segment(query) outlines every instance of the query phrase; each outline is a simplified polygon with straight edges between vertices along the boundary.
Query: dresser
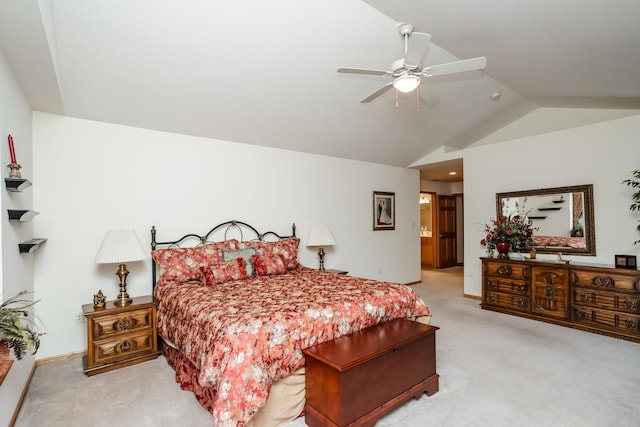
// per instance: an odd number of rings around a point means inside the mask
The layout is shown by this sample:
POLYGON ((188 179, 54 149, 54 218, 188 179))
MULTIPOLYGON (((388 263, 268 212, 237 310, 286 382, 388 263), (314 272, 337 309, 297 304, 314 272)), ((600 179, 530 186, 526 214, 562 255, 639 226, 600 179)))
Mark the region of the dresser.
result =
POLYGON ((556 324, 636 342, 640 342, 640 271, 614 268, 609 266, 605 266, 537 260, 515 260, 488 258, 482 258, 482 308, 556 324))
POLYGON ((424 393, 431 395, 437 392, 439 385, 436 370, 435 337, 436 327, 404 319, 396 319, 303 350, 305 357, 306 400, 305 405, 305 422, 309 427, 346 426, 373 426, 377 419, 413 397, 418 398, 424 393))
POLYGON ((157 343, 156 320, 156 303, 152 296, 134 297, 132 303, 123 307, 115 305, 113 301, 107 302, 105 308, 98 308, 90 304, 82 305, 83 313, 87 321, 87 353, 84 359, 84 373, 89 376, 157 358, 159 353, 157 343))

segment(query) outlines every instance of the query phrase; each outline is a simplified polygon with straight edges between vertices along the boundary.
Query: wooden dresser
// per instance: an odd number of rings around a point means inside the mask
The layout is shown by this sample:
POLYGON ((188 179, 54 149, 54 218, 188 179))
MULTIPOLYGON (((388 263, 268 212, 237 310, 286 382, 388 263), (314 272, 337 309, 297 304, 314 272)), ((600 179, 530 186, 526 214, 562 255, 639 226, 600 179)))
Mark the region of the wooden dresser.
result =
POLYGON ((640 342, 640 270, 617 269, 612 267, 538 260, 526 260, 522 261, 490 258, 482 258, 482 281, 483 285, 482 308, 543 321, 636 342, 640 342))
POLYGON ((419 398, 425 391, 429 396, 438 391, 439 383, 436 371, 435 332, 439 328, 404 319, 397 319, 305 349, 305 368, 306 388, 305 421, 311 427, 342 426, 373 426, 377 419, 412 397, 419 398))

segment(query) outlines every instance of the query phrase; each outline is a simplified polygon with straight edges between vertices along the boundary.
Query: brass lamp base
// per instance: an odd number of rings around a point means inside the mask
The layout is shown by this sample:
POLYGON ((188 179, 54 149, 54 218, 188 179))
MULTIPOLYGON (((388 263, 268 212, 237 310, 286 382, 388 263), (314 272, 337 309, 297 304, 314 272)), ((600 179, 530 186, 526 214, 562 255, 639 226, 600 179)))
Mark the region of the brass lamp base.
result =
POLYGON ((119 306, 125 306, 132 303, 132 299, 129 296, 126 291, 126 278, 130 272, 126 268, 126 264, 120 264, 118 270, 116 274, 119 278, 120 282, 119 286, 120 288, 119 293, 116 300, 114 301, 114 305, 119 306))
POLYGON ((321 246, 318 251, 319 263, 319 270, 325 270, 324 263, 325 252, 323 248, 321 246))

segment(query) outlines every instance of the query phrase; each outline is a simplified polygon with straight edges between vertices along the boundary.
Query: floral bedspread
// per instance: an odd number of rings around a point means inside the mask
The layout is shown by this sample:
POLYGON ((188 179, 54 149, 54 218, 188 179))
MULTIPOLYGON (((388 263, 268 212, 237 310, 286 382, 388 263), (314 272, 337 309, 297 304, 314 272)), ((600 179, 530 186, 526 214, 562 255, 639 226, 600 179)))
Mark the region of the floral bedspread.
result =
POLYGON ((381 282, 314 270, 301 266, 285 274, 265 276, 233 281, 211 287, 196 282, 180 283, 170 282, 155 288, 155 296, 159 300, 158 315, 158 333, 173 343, 201 371, 198 380, 201 385, 214 387, 217 395, 212 409, 215 426, 243 426, 266 401, 271 384, 304 365, 302 349, 395 318, 430 315, 428 308, 412 289, 404 285, 381 282))

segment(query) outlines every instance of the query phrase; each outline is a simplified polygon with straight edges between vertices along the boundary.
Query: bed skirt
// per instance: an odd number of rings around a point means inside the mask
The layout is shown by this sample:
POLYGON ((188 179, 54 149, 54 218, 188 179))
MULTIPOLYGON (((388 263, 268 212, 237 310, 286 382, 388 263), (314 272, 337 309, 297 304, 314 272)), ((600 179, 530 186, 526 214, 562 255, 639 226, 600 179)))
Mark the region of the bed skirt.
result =
MULTIPOLYGON (((288 423, 300 416, 304 415, 303 411, 305 403, 305 371, 304 367, 293 372, 288 376, 281 379, 272 385, 266 402, 252 417, 245 427, 274 427, 288 423)), ((193 392, 198 402, 211 413, 215 394, 213 387, 204 387, 198 383, 199 372, 191 362, 187 360, 181 352, 172 346, 164 344, 162 350, 167 362, 175 371, 176 379, 182 389, 193 392)), ((411 319, 429 325, 432 317, 428 316, 418 316, 411 319)))
MULTIPOLYGON (((270 427, 283 425, 302 415, 305 401, 305 383, 304 368, 300 368, 271 386, 267 402, 256 413, 245 427, 270 427)), ((213 407, 212 402, 215 395, 213 388, 201 386, 198 382, 199 371, 183 356, 181 352, 167 345, 162 345, 163 352, 168 363, 174 370, 176 374, 176 380, 182 389, 193 392, 198 402, 211 413, 213 407)))

